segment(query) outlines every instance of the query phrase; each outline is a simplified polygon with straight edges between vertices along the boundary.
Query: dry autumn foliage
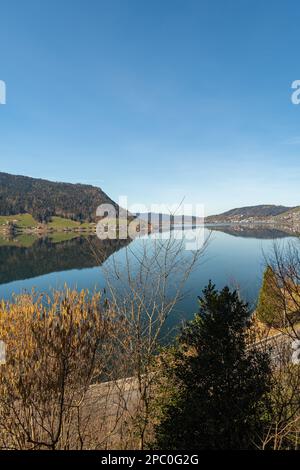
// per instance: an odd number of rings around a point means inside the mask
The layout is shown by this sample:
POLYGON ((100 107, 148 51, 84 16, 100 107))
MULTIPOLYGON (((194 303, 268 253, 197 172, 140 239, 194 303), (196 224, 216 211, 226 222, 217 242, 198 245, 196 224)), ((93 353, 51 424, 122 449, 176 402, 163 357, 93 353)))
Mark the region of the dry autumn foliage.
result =
MULTIPOLYGON (((61 292, 54 292, 53 297, 32 294, 19 296, 11 303, 1 302, 0 307, 0 338, 6 343, 6 364, 1 366, 0 385, 0 449, 65 449, 102 448, 107 445, 107 434, 111 433, 116 424, 111 424, 110 429, 104 428, 103 416, 107 407, 103 406, 103 413, 99 412, 91 403, 91 386, 99 382, 111 381, 113 368, 116 374, 116 344, 121 325, 102 302, 99 294, 90 295, 87 291, 78 292, 67 289, 61 292), (95 416, 100 419, 95 425, 95 416)), ((95 400, 100 403, 106 403, 110 388, 105 386, 97 394, 95 400)))

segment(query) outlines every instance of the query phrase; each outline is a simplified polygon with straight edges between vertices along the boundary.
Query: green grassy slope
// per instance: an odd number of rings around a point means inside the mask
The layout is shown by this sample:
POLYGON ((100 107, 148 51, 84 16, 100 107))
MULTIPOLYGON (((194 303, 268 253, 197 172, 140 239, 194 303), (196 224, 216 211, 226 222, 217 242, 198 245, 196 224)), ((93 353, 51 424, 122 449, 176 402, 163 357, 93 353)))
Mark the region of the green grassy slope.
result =
POLYGON ((33 230, 39 227, 44 227, 53 231, 59 231, 76 229, 91 230, 93 229, 95 225, 86 223, 81 224, 78 222, 73 220, 60 217, 53 216, 50 222, 46 224, 42 225, 37 221, 29 214, 17 214, 19 215, 7 216, 0 216, 0 231, 6 229, 9 223, 13 223, 18 230, 23 231, 21 230, 31 229, 33 230))

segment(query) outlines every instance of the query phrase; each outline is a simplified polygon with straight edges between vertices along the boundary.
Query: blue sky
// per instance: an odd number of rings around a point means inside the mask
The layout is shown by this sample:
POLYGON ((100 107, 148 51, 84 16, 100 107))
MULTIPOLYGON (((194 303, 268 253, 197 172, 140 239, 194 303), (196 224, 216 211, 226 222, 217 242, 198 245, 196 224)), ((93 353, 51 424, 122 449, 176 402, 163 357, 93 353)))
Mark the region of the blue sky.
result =
POLYGON ((300 4, 295 0, 216 0, 2 0, 0 4, 0 78, 7 84, 7 104, 0 107, 0 171, 64 181, 88 183, 100 186, 117 201, 119 195, 128 195, 129 203, 179 203, 184 196, 187 203, 204 203, 208 214, 239 206, 266 203, 299 205, 300 155, 300 107, 291 103, 291 82, 300 78, 299 37, 300 4))

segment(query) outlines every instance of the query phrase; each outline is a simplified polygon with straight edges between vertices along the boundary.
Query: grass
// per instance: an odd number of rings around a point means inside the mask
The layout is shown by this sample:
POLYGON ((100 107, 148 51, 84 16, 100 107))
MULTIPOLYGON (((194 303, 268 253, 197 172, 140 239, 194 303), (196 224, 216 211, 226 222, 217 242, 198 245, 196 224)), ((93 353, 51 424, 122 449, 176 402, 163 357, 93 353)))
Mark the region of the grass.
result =
MULTIPOLYGON (((19 215, 4 216, 0 216, 0 246, 8 246, 29 247, 33 245, 37 238, 32 230, 37 229, 40 224, 33 218, 31 214, 17 214, 19 215), (9 222, 14 223, 17 229, 14 238, 7 238, 5 235, 5 231, 6 227, 9 222)), ((78 228, 84 230, 80 234, 81 237, 95 229, 95 224, 91 223, 82 223, 61 217, 53 216, 50 223, 46 224, 45 229, 46 229, 45 233, 53 243, 58 243, 74 239, 79 236, 78 228)))
POLYGON ((38 238, 33 235, 29 234, 22 234, 13 239, 10 239, 4 238, 0 236, 0 246, 9 246, 26 247, 30 247, 34 244, 37 239, 38 238))
MULTIPOLYGON (((21 247, 27 248, 32 246, 38 239, 38 237, 32 234, 24 233, 20 233, 19 235, 11 239, 0 236, 0 247, 10 246, 21 247)), ((47 238, 54 244, 63 242, 71 240, 79 237, 80 236, 86 236, 89 234, 80 234, 76 232, 51 232, 53 233, 47 234, 47 238)))
POLYGON ((90 229, 95 229, 96 225, 95 223, 89 223, 85 222, 85 223, 80 224, 79 228, 83 229, 92 230, 90 229))
MULTIPOLYGON (((69 230, 72 231, 80 229, 83 231, 94 231, 96 224, 84 222, 84 223, 61 217, 53 216, 51 222, 45 225, 45 230, 51 230, 51 232, 61 232, 65 230, 69 230)), ((4 216, 0 216, 0 233, 5 230, 9 222, 15 224, 17 231, 21 232, 27 230, 27 231, 37 229, 41 224, 36 220, 35 220, 31 214, 17 214, 19 215, 4 216)))
POLYGON ((86 223, 88 222, 82 223, 69 219, 64 218, 55 216, 53 216, 51 222, 47 224, 47 228, 48 227, 54 230, 73 229, 92 230, 95 228, 95 224, 91 223, 86 223))
POLYGON ((78 237, 79 235, 78 233, 72 232, 54 232, 46 236, 53 242, 51 243, 58 243, 71 240, 78 237))
MULTIPOLYGON (((36 228, 40 225, 38 221, 35 220, 31 214, 17 214, 19 215, 4 216, 0 216, 0 230, 6 226, 9 222, 13 222, 17 227, 19 229, 32 229, 36 228)), ((46 224, 47 228, 54 230, 73 229, 80 228, 85 230, 89 230, 94 228, 95 224, 84 223, 80 224, 80 222, 65 218, 61 217, 53 216, 51 222, 46 224)))
POLYGON ((38 223, 32 216, 31 214, 18 214, 20 215, 4 216, 0 216, 0 227, 5 225, 10 222, 14 222, 17 226, 19 228, 32 228, 37 227, 38 223))
POLYGON ((52 219, 52 221, 47 224, 48 227, 53 229, 74 228, 78 228, 80 225, 80 223, 76 221, 74 221, 70 219, 63 218, 61 217, 53 216, 52 219))

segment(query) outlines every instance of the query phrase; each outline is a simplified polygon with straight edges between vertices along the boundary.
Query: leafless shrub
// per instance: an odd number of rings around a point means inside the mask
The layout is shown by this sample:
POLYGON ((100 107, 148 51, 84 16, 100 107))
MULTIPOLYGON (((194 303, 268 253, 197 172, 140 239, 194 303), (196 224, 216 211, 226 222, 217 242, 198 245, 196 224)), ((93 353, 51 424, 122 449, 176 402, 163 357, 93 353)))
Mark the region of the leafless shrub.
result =
POLYGON ((122 377, 134 377, 136 385, 136 392, 135 396, 136 406, 131 417, 131 424, 132 432, 136 437, 135 446, 141 449, 145 448, 147 437, 151 431, 151 409, 159 372, 155 358, 159 351, 161 345, 166 339, 170 333, 167 325, 169 317, 173 314, 177 304, 185 296, 184 287, 190 274, 199 261, 208 243, 208 238, 200 250, 193 251, 185 251, 185 239, 179 240, 171 237, 166 239, 139 240, 135 242, 134 247, 130 246, 123 251, 123 258, 112 256, 108 262, 103 267, 106 282, 107 300, 111 310, 115 312, 116 316, 124 322, 126 334, 119 338, 119 350, 123 363, 122 377))

